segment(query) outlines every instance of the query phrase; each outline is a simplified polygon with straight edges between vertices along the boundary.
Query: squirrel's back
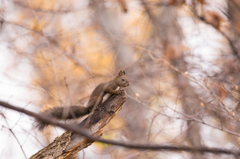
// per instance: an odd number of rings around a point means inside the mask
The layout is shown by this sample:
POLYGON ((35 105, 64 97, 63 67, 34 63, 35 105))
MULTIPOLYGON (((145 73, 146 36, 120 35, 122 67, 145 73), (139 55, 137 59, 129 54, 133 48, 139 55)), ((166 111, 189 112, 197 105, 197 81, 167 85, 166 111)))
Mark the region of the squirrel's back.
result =
MULTIPOLYGON (((90 97, 87 107, 76 106, 64 107, 58 107, 51 109, 45 110, 47 111, 41 112, 51 117, 61 120, 76 119, 90 113, 92 109, 102 103, 104 95, 108 94, 106 93, 113 94, 118 94, 122 91, 119 90, 115 90, 119 87, 127 87, 129 84, 129 82, 126 76, 125 75, 125 71, 120 70, 115 78, 108 82, 102 83, 99 84, 93 91, 90 97)), ((42 130, 49 125, 41 121, 37 120, 37 126, 39 130, 42 130)))

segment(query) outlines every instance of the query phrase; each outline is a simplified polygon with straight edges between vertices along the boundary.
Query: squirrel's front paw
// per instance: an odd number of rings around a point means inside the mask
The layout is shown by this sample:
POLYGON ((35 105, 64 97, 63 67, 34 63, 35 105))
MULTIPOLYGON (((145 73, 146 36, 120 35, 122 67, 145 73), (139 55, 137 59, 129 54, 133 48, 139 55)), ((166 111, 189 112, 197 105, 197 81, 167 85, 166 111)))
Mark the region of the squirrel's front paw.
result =
POLYGON ((116 93, 116 94, 120 95, 118 94, 121 94, 122 91, 121 90, 117 90, 116 93))

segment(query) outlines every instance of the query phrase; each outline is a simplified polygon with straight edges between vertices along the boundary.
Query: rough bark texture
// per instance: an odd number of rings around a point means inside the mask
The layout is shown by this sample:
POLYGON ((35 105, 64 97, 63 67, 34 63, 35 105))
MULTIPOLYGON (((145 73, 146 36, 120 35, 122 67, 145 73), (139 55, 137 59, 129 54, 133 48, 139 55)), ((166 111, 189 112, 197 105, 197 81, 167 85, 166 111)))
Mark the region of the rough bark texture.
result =
MULTIPOLYGON (((73 158, 76 153, 92 144, 94 142, 89 140, 83 136, 76 134, 70 131, 66 131, 65 133, 58 137, 51 143, 35 154, 30 157, 30 159, 56 159, 54 158, 61 159, 66 159, 73 158)), ((80 123, 79 126, 88 130, 90 134, 92 134, 95 136, 101 136, 101 132, 103 127, 108 123, 122 107, 126 100, 126 93, 123 89, 121 95, 113 95, 108 98, 103 104, 99 105, 89 120, 90 116, 80 123)))

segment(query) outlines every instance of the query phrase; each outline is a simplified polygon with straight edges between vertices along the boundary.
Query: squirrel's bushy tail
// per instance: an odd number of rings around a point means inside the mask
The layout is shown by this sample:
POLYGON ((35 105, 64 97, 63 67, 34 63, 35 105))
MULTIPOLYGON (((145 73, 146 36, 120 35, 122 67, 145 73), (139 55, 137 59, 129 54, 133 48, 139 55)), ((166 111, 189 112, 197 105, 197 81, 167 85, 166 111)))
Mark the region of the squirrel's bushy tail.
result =
MULTIPOLYGON (((88 108, 79 106, 72 106, 68 107, 58 107, 52 108, 40 113, 40 114, 44 114, 49 116, 50 118, 54 118, 59 120, 63 120, 76 119, 81 117, 85 115, 90 113, 90 110, 88 108)), ((49 125, 50 124, 48 124, 37 119, 36 118, 36 122, 35 126, 38 130, 42 131, 43 129, 49 125)))

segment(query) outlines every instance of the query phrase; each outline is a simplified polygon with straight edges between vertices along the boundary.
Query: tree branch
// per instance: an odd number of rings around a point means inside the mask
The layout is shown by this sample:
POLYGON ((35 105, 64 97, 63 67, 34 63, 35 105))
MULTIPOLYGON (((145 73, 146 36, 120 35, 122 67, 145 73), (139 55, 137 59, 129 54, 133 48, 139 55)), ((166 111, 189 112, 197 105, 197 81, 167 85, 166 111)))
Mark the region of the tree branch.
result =
MULTIPOLYGON (((227 154, 231 155, 240 156, 240 152, 238 151, 233 151, 225 149, 214 148, 202 147, 177 146, 165 145, 159 145, 139 144, 135 144, 127 143, 111 140, 99 139, 101 138, 91 135, 86 129, 82 127, 84 124, 84 120, 80 125, 74 124, 64 124, 60 122, 45 115, 41 115, 27 110, 22 108, 17 107, 2 101, 0 101, 0 105, 7 108, 23 113, 36 118, 50 124, 59 126, 63 128, 71 131, 75 133, 76 134, 70 133, 69 132, 69 131, 65 132, 62 136, 64 136, 66 140, 68 137, 74 139, 72 142, 76 139, 78 140, 79 138, 79 134, 87 138, 84 140, 92 141, 90 142, 96 141, 109 144, 126 147, 126 148, 139 149, 145 149, 163 151, 161 150, 174 151, 181 151, 194 152, 192 151, 203 153, 227 154)), ((109 109, 105 109, 104 104, 108 105, 108 102, 115 99, 115 100, 126 99, 125 92, 121 95, 114 95, 112 96, 102 105, 100 107, 104 106, 104 109, 102 108, 98 111, 95 113, 103 113, 104 111, 108 111, 110 115, 111 113, 111 108, 109 109)), ((95 123, 89 122, 89 123, 94 125, 98 123, 97 117, 93 115, 94 119, 90 119, 95 123)), ((119 109, 114 112, 114 116, 118 110, 122 108, 120 107, 119 109)), ((86 147, 89 145, 82 145, 82 147, 86 147)), ((57 146, 62 146, 60 145, 54 145, 57 146)), ((100 135, 100 132, 97 134, 100 135)), ((60 142, 57 144, 61 144, 60 142)), ((57 140, 58 138, 54 139, 57 140)), ((98 116, 99 117, 102 115, 98 116)))

